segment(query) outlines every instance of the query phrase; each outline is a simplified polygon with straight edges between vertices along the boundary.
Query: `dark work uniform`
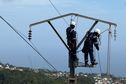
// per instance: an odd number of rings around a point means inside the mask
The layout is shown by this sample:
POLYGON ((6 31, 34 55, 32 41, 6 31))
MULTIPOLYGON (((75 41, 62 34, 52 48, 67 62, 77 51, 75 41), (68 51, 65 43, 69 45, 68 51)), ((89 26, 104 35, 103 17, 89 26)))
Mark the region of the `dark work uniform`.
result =
POLYGON ((85 64, 88 64, 88 53, 90 55, 90 59, 93 66, 96 62, 94 61, 96 61, 93 54, 93 46, 95 46, 98 51, 99 49, 99 43, 98 39, 99 37, 98 33, 94 32, 90 32, 92 33, 89 33, 84 43, 84 48, 83 46, 82 52, 84 53, 85 57, 85 64))
POLYGON ((67 28, 66 31, 67 39, 67 43, 70 49, 69 54, 70 57, 71 55, 71 59, 74 61, 78 60, 77 59, 76 52, 76 32, 71 26, 67 28))

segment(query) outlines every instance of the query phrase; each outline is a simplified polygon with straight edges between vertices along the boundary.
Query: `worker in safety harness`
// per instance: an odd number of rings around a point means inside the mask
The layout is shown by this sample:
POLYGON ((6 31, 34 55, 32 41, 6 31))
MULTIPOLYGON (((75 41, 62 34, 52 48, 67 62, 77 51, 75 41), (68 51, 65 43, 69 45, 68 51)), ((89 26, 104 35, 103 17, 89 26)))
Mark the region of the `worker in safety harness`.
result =
POLYGON ((83 54, 84 52, 85 62, 85 66, 86 66, 90 65, 88 63, 88 53, 90 56, 90 60, 92 65, 96 65, 97 63, 95 58, 93 54, 93 47, 94 45, 96 49, 99 50, 99 42, 100 30, 99 29, 95 29, 95 31, 93 32, 88 32, 88 34, 85 41, 84 40, 84 45, 82 49, 83 54))
POLYGON ((77 56, 76 55, 76 31, 74 30, 75 26, 75 22, 73 21, 71 21, 70 25, 66 30, 67 39, 67 43, 70 49, 69 54, 70 58, 75 62, 79 61, 78 60, 77 56))

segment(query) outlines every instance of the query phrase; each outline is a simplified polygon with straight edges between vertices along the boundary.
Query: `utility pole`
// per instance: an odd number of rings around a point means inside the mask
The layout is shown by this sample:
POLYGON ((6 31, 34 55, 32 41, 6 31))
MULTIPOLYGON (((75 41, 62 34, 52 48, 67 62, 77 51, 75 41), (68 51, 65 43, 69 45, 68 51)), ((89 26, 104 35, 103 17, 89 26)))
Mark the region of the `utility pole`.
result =
POLYGON ((109 83, 110 81, 110 63, 111 51, 111 36, 112 32, 111 29, 111 25, 109 25, 108 34, 108 47, 107 60, 107 76, 109 83))
POLYGON ((72 61, 72 56, 69 55, 69 62, 70 74, 68 80, 68 84, 76 84, 77 82, 77 80, 75 76, 75 64, 73 59, 72 61))
MULTIPOLYGON (((70 71, 70 75, 68 81, 69 83, 67 84, 76 84, 76 80, 77 80, 75 76, 75 66, 76 68, 78 63, 76 63, 73 59, 74 55, 73 57, 73 54, 70 54, 71 53, 73 52, 69 51, 69 65, 70 71)), ((91 31, 95 26, 98 22, 99 21, 95 21, 93 25, 91 27, 86 34, 85 36, 84 34, 84 36, 78 45, 75 50, 75 52, 77 52, 77 50, 83 42, 87 36, 90 31, 91 33, 91 31)), ((77 55, 77 53, 74 54, 76 55, 77 55)))
POLYGON ((62 42, 69 52, 68 55, 69 53, 69 67, 70 71, 69 69, 70 73, 68 80, 68 84, 77 84, 77 80, 75 74, 75 68, 78 67, 80 67, 75 65, 75 61, 73 59, 73 55, 77 53, 71 54, 72 52, 68 45, 67 45, 60 35, 52 24, 51 21, 65 17, 70 16, 74 16, 72 15, 87 19, 94 21, 96 21, 94 23, 88 31, 84 36, 80 42, 80 44, 79 42, 77 46, 76 47, 76 51, 74 52, 76 52, 83 42, 87 36, 89 31, 90 33, 92 30, 98 22, 99 22, 111 25, 118 26, 114 23, 110 22, 98 19, 91 17, 86 16, 75 13, 67 13, 69 14, 62 15, 48 19, 41 21, 33 23, 29 25, 29 26, 31 30, 31 27, 36 25, 41 24, 45 22, 48 22, 49 24, 57 35, 62 42))

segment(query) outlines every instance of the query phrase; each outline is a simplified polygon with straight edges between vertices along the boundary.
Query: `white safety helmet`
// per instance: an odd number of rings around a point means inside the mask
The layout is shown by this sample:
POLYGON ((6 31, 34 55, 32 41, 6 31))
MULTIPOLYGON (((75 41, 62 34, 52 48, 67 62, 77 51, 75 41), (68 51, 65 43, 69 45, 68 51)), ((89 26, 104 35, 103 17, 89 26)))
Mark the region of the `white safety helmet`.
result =
POLYGON ((70 25, 74 25, 75 27, 76 23, 73 21, 71 21, 70 25))
POLYGON ((94 32, 97 32, 99 35, 101 33, 100 29, 97 28, 97 30, 96 28, 94 32))

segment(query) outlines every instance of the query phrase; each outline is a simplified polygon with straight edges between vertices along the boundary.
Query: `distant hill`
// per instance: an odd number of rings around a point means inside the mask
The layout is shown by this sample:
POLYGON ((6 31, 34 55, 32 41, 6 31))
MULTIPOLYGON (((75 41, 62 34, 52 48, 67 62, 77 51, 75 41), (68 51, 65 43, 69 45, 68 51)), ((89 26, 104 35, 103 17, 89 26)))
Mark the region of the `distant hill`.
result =
POLYGON ((49 70, 42 70, 42 69, 38 71, 39 70, 32 70, 34 69, 20 67, 20 69, 16 67, 11 65, 11 66, 8 64, 6 65, 1 64, 0 66, 2 65, 2 67, 0 69, 0 84, 66 84, 64 80, 60 79, 57 79, 46 75, 44 74, 48 72, 49 74, 49 70))
MULTIPOLYGON (((0 63, 0 84, 68 84, 67 81, 68 83, 68 79, 69 73, 68 72, 64 72, 58 71, 59 72, 53 71, 51 71, 47 69, 33 69, 25 67, 18 67, 8 64, 4 64, 0 63)), ((93 73, 89 74, 90 73, 85 73, 79 72, 81 73, 78 73, 76 77, 77 77, 77 84, 94 84, 95 82, 104 81, 106 80, 106 74, 102 74, 102 77, 101 77, 97 74, 93 73)), ((116 82, 114 84, 117 82, 119 84, 126 84, 126 78, 123 78, 123 80, 119 77, 115 77, 111 75, 111 78, 112 82, 116 82), (121 82, 123 83, 120 83, 121 82)))

